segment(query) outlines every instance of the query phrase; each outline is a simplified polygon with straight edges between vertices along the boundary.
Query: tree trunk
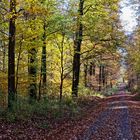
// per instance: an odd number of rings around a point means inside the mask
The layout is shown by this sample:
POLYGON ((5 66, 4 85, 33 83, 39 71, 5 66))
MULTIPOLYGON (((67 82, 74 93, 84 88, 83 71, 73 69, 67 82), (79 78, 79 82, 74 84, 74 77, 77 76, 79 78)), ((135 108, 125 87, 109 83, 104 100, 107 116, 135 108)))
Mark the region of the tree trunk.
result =
POLYGON ((63 36, 60 49, 61 61, 61 71, 60 84, 60 103, 62 100, 63 93, 63 89, 64 75, 64 45, 65 33, 63 33, 62 36, 63 36))
POLYGON ((105 83, 106 85, 105 84, 107 90, 108 82, 108 72, 106 67, 106 71, 105 73, 106 73, 105 79, 105 83))
POLYGON ((15 98, 15 43, 16 27, 15 23, 16 17, 15 18, 16 10, 16 0, 10 0, 10 9, 11 17, 9 23, 9 38, 8 53, 8 108, 11 109, 12 109, 12 103, 14 102, 15 98))
POLYGON ((105 85, 105 66, 102 66, 102 76, 103 88, 105 85))
POLYGON ((93 66, 92 74, 95 76, 96 72, 96 65, 94 63, 93 66))
POLYGON ((88 69, 88 65, 86 64, 84 64, 84 74, 85 72, 84 79, 85 87, 87 87, 87 81, 88 69))
POLYGON ((72 95, 76 97, 78 96, 78 87, 79 83, 80 69, 80 58, 81 46, 83 34, 83 26, 81 22, 81 19, 83 15, 83 12, 84 0, 80 0, 78 14, 79 16, 77 20, 77 28, 76 35, 74 43, 74 51, 73 66, 73 72, 72 87, 72 95))
POLYGON ((46 26, 46 23, 44 23, 44 31, 43 40, 44 46, 42 48, 42 70, 43 82, 43 86, 46 86, 46 81, 47 83, 46 78, 47 78, 46 71, 46 28, 45 30, 46 26))
POLYGON ((91 62, 90 64, 89 73, 91 77, 93 74, 93 64, 91 62))
POLYGON ((37 54, 37 50, 35 48, 31 48, 33 49, 30 49, 29 54, 29 70, 28 68, 29 72, 28 70, 29 74, 29 82, 30 80, 29 91, 30 101, 38 99, 37 98, 37 85, 36 80, 37 82, 37 68, 36 64, 37 66, 36 58, 37 54))
POLYGON ((2 67, 3 71, 4 73, 6 71, 5 67, 6 69, 6 46, 4 41, 3 44, 3 69, 2 67))
POLYGON ((89 72, 90 78, 89 76, 90 82, 90 87, 91 89, 93 85, 92 81, 93 77, 92 78, 93 74, 93 64, 94 63, 90 62, 89 72))
POLYGON ((19 67, 21 55, 22 51, 22 47, 23 35, 22 35, 19 46, 19 50, 17 60, 16 74, 16 82, 15 87, 16 99, 17 97, 18 84, 19 78, 18 76, 19 72, 19 67))
POLYGON ((99 69, 99 91, 101 91, 102 85, 101 87, 102 79, 102 66, 100 64, 99 69))
POLYGON ((63 91, 63 73, 61 73, 61 77, 60 86, 60 103, 62 101, 63 91))
POLYGON ((44 33, 42 39, 43 42, 42 51, 41 66, 40 83, 39 81, 39 95, 38 100, 42 99, 41 98, 41 88, 43 84, 43 90, 47 91, 45 90, 46 88, 47 77, 46 72, 46 24, 44 21, 44 33))

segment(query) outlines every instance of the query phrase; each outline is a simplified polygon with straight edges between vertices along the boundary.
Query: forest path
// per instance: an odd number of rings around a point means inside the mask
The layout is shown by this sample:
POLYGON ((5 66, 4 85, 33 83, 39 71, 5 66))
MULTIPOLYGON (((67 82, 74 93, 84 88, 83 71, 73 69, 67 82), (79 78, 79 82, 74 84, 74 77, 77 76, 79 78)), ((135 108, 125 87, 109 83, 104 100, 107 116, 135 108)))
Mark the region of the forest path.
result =
POLYGON ((140 140, 140 102, 136 101, 133 100, 133 96, 127 94, 122 90, 115 94, 115 96, 111 96, 105 99, 104 100, 101 104, 101 105, 96 111, 94 110, 88 113, 88 114, 83 120, 79 121, 73 125, 71 128, 69 124, 69 126, 64 128, 63 131, 59 131, 59 132, 54 134, 52 139, 59 140, 59 139, 64 140, 115 140, 140 140))
POLYGON ((140 140, 140 102, 133 99, 133 96, 125 94, 126 93, 122 91, 118 91, 120 92, 114 96, 111 96, 100 101, 98 105, 94 106, 95 102, 93 100, 93 105, 89 106, 90 107, 85 110, 85 115, 81 114, 81 117, 76 119, 68 120, 67 119, 59 122, 58 124, 52 123, 52 127, 50 131, 46 128, 40 128, 40 124, 46 124, 43 120, 39 120, 39 124, 36 119, 28 122, 20 122, 10 123, 0 120, 0 140, 11 140, 9 139, 16 140, 20 139, 22 140, 26 139, 33 140, 140 140))
MULTIPOLYGON (((114 96, 108 100, 106 105, 106 110, 100 113, 99 117, 98 117, 94 123, 90 125, 88 129, 82 134, 81 135, 78 139, 85 140, 107 140, 133 140, 133 134, 131 126, 130 108, 133 106, 135 106, 135 102, 132 102, 128 100, 129 98, 130 97, 124 94, 123 95, 119 94, 121 95, 114 96)), ((139 132, 140 130, 140 129, 138 130, 139 132)))

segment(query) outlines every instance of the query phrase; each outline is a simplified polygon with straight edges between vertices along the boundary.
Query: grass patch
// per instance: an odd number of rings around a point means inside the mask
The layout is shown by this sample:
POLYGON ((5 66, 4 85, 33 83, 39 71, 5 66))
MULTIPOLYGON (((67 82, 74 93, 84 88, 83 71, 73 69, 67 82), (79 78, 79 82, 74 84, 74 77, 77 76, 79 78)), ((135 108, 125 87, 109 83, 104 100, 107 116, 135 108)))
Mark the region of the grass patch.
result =
POLYGON ((115 85, 114 87, 106 89, 106 92, 105 90, 103 94, 108 97, 108 96, 115 95, 113 94, 117 93, 118 89, 115 85))
MULTIPOLYGON (((74 99, 69 95, 64 95, 62 102, 60 104, 59 97, 56 98, 56 95, 54 98, 51 96, 46 96, 40 101, 33 101, 32 104, 30 104, 28 98, 27 98, 20 96, 17 97, 17 101, 13 103, 13 109, 12 111, 6 110, 2 108, 0 110, 0 117, 5 120, 9 122, 14 122, 23 120, 25 121, 29 120, 33 118, 43 118, 47 120, 54 120, 66 118, 75 118, 81 115, 85 110, 89 108, 89 106, 97 105, 97 104, 104 96, 99 93, 92 90, 88 88, 81 87, 79 90, 79 97, 75 99, 74 99)), ((47 127, 47 124, 43 124, 43 125, 39 127, 47 127)))
POLYGON ((31 104, 29 104, 28 100, 25 98, 20 98, 22 97, 18 98, 17 102, 14 102, 13 105, 14 106, 12 111, 2 109, 1 107, 0 112, 0 114, 1 118, 5 119, 9 122, 14 122, 20 120, 28 120, 34 117, 34 116, 38 116, 50 119, 58 119, 64 117, 62 116, 68 117, 72 117, 77 116, 75 115, 79 113, 79 108, 76 102, 77 101, 71 100, 73 99, 69 97, 65 97, 62 101, 61 103, 56 99, 49 99, 49 96, 47 99, 47 97, 43 99, 39 102, 35 101, 31 104))
POLYGON ((100 92, 94 91, 94 90, 87 87, 87 88, 83 86, 79 86, 79 97, 87 97, 92 96, 102 98, 104 98, 104 95, 100 92))

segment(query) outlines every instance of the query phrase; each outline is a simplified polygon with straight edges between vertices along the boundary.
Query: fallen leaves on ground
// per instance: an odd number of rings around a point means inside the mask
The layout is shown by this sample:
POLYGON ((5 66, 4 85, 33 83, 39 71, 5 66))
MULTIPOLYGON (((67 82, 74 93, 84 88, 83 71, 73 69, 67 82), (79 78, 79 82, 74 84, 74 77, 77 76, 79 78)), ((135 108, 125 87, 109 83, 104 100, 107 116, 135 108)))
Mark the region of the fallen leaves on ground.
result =
MULTIPOLYGON (((52 119, 48 120, 43 117, 34 117, 30 120, 26 121, 20 121, 13 123, 9 123, 5 121, 1 120, 0 121, 0 139, 5 140, 12 140, 17 139, 26 140, 74 140, 83 139, 79 137, 88 129, 91 124, 94 124, 102 112, 106 111, 108 107, 108 103, 118 101, 123 97, 121 96, 114 96, 104 99, 96 99, 92 97, 93 98, 86 99, 86 102, 85 102, 81 100, 81 107, 84 102, 83 110, 84 114, 75 118, 63 118, 58 120, 52 119)), ((117 129, 119 124, 118 121, 120 116, 119 115, 121 110, 119 108, 117 109, 112 111, 110 115, 106 118, 106 123, 98 129, 97 130, 91 137, 91 139, 96 140, 114 140, 118 138, 116 136, 118 132, 117 129)), ((140 103, 136 101, 132 100, 132 96, 125 96, 124 94, 124 101, 127 105, 130 113, 130 118, 131 128, 133 135, 134 140, 139 140, 140 138, 140 103)), ((119 106, 119 102, 118 105, 116 102, 115 106, 119 106)))

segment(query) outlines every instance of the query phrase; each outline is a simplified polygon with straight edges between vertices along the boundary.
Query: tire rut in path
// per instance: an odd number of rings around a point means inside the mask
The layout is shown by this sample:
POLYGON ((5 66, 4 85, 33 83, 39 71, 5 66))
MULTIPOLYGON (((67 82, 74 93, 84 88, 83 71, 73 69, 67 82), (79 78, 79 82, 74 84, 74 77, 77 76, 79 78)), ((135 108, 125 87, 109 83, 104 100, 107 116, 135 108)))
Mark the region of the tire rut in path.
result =
POLYGON ((107 109, 103 112, 102 112, 94 123, 90 125, 88 129, 80 136, 76 139, 81 140, 91 140, 91 136, 94 135, 95 132, 102 126, 106 124, 106 121, 109 115, 111 115, 112 111, 110 108, 112 108, 112 104, 110 104, 108 108, 107 106, 107 109))
POLYGON ((107 110, 106 110, 100 114, 96 121, 92 124, 89 127, 81 136, 76 139, 81 140, 91 140, 91 138, 101 127, 105 127, 106 123, 107 123, 107 119, 113 112, 113 108, 116 107, 120 107, 118 116, 116 116, 117 118, 117 126, 118 126, 116 130, 116 140, 133 140, 133 134, 132 136, 130 121, 129 116, 129 112, 128 107, 126 103, 124 103, 125 97, 122 97, 119 102, 120 102, 119 105, 117 103, 115 106, 115 102, 110 102, 107 108, 107 110))
MULTIPOLYGON (((121 103, 122 108, 120 114, 117 115, 119 115, 118 120, 117 136, 116 135, 117 139, 118 140, 133 140, 133 137, 131 129, 131 125, 129 111, 127 104, 124 102, 121 103)), ((124 97, 122 100, 124 101, 124 97)))

